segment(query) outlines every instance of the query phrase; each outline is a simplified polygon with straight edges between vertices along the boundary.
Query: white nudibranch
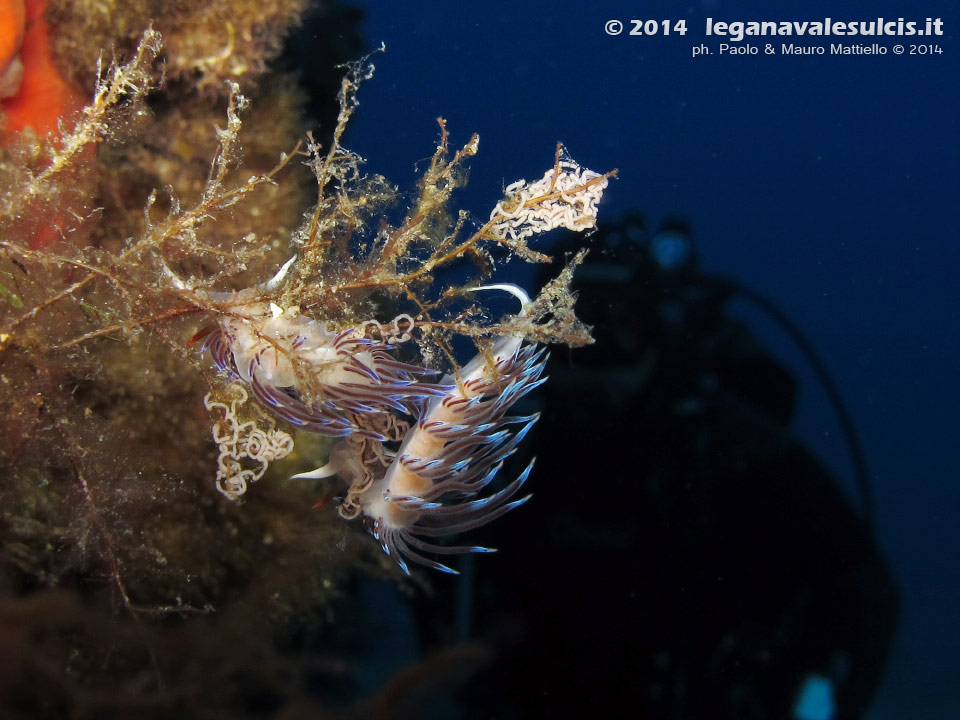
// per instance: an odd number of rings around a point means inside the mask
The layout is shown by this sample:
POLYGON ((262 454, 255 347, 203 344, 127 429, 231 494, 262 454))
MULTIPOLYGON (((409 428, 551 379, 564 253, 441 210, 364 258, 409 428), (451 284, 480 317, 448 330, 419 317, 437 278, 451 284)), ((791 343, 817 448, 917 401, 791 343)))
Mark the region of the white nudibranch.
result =
MULTIPOLYGON (((365 417, 393 411, 410 414, 420 399, 445 393, 445 387, 417 380, 420 376, 432 374, 430 369, 397 361, 390 353, 391 346, 365 336, 360 327, 332 332, 324 323, 287 313, 273 303, 253 302, 234 306, 218 325, 205 330, 203 349, 209 349, 217 368, 230 373, 249 385, 254 396, 277 415, 303 429, 329 436, 341 437, 356 434, 382 440, 387 438, 361 420, 365 417)), ((393 322, 395 335, 408 337, 414 320, 403 314, 393 322)))
MULTIPOLYGON (((408 560, 453 574, 454 570, 424 555, 491 551, 479 546, 442 545, 430 540, 472 529, 490 522, 526 501, 529 496, 514 499, 530 474, 532 461, 519 477, 497 491, 484 495, 502 466, 538 419, 538 415, 510 416, 506 414, 515 402, 545 381, 542 375, 547 357, 546 349, 524 344, 519 334, 499 339, 488 352, 478 354, 455 375, 446 375, 438 384, 447 390, 422 401, 395 454, 378 449, 370 455, 385 464, 354 483, 340 511, 346 518, 362 514, 367 529, 406 573, 408 560)), ((303 476, 320 477, 336 472, 356 478, 356 458, 371 452, 370 443, 349 438, 336 445, 329 465, 303 476)), ((526 310, 530 297, 514 285, 494 285, 476 289, 504 289, 518 297, 526 310)))

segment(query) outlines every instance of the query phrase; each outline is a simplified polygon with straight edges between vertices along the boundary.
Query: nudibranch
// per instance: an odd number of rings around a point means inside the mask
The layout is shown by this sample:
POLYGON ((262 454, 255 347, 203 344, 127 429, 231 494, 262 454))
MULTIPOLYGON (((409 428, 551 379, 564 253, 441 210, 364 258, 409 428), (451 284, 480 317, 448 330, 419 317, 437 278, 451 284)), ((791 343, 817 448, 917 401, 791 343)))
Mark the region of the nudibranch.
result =
POLYGON ((422 552, 441 554, 491 551, 485 547, 439 545, 422 538, 434 538, 470 530, 486 524, 528 500, 529 496, 513 500, 526 481, 534 463, 530 463, 521 475, 498 491, 481 497, 498 473, 505 458, 512 454, 539 416, 507 416, 510 405, 542 383, 547 351, 532 346, 511 348, 511 340, 504 340, 491 352, 495 359, 489 366, 484 355, 478 355, 454 389, 441 398, 431 398, 420 420, 413 425, 387 472, 357 498, 369 532, 380 542, 383 549, 407 572, 406 559, 446 572, 455 572, 447 566, 423 556, 422 552), (520 425, 516 433, 509 430, 510 425, 520 425))
MULTIPOLYGON (((542 376, 547 358, 546 348, 524 343, 519 334, 500 338, 488 352, 478 354, 458 372, 443 377, 438 386, 448 388, 441 394, 430 393, 416 408, 414 422, 408 427, 395 453, 349 437, 334 448, 329 465, 294 477, 325 477, 336 473, 352 485, 340 511, 346 518, 361 515, 369 532, 379 541, 383 549, 404 571, 409 573, 408 560, 451 574, 457 571, 424 555, 490 552, 488 547, 437 544, 433 539, 477 528, 499 517, 525 502, 530 496, 515 499, 530 474, 533 462, 514 480, 493 493, 483 494, 491 487, 505 459, 512 454, 540 416, 511 416, 507 414, 514 403, 547 380, 542 376)), ((514 285, 495 285, 479 289, 504 289, 518 296, 526 309, 530 297, 514 285)))
POLYGON ((393 411, 410 414, 422 398, 444 394, 446 387, 421 381, 419 377, 433 373, 429 369, 398 361, 390 353, 391 345, 363 336, 357 327, 334 332, 321 322, 291 314, 272 303, 252 302, 233 307, 219 324, 206 330, 202 348, 209 351, 217 368, 238 378, 250 387, 254 396, 278 416, 305 430, 332 437, 342 437, 354 434, 380 440, 387 439, 362 418, 393 411))
MULTIPOLYGON (((338 330, 260 298, 283 285, 296 257, 292 258, 266 283, 234 293, 207 293, 209 299, 225 307, 220 323, 203 328, 194 339, 202 339, 201 352, 209 351, 216 367, 246 384, 258 401, 281 418, 302 429, 331 437, 359 436, 381 441, 388 438, 376 429, 380 417, 391 412, 410 414, 424 397, 443 394, 448 388, 418 379, 434 372, 416 365, 400 362, 391 355, 392 344, 366 337, 362 326, 338 330)), ((403 314, 393 321, 393 334, 388 333, 377 323, 371 323, 395 342, 408 341, 414 320, 403 314)), ((164 265, 166 277, 180 290, 192 289, 164 265)))

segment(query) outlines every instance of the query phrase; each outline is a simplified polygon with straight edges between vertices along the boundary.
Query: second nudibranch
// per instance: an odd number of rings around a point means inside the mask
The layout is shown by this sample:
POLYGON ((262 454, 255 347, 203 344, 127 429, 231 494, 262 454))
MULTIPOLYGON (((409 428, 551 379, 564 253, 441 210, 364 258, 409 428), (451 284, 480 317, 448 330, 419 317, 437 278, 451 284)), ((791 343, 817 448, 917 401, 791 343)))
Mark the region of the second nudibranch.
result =
MULTIPOLYGON (((452 574, 457 571, 426 556, 491 551, 486 547, 438 544, 434 539, 480 527, 525 502, 529 496, 514 499, 532 471, 532 461, 516 479, 494 492, 486 494, 506 458, 514 452, 540 415, 512 416, 506 414, 518 400, 547 380, 542 375, 547 359, 546 349, 525 343, 520 335, 509 335, 498 340, 488 352, 479 353, 457 373, 445 376, 437 385, 448 387, 444 394, 423 399, 417 415, 385 470, 374 471, 372 482, 349 500, 363 517, 367 529, 406 573, 410 561, 452 574)), ((348 451, 349 441, 343 441, 332 452, 330 465, 299 477, 322 477, 337 473, 343 480, 358 476, 360 458, 348 451)), ((521 318, 531 303, 525 291, 514 285, 495 285, 477 289, 497 289, 509 291, 521 300, 521 318)))
MULTIPOLYGON (((482 495, 494 480, 505 459, 513 452, 540 416, 510 416, 506 414, 514 403, 545 381, 542 375, 547 357, 546 350, 524 344, 519 334, 501 338, 488 353, 479 353, 456 375, 447 375, 439 384, 451 387, 445 395, 427 399, 419 419, 412 425, 383 476, 373 482, 358 499, 366 525, 382 547, 406 572, 408 560, 447 572, 456 571, 423 555, 490 551, 484 547, 441 545, 427 540, 480 527, 525 502, 529 496, 513 500, 531 472, 532 461, 518 478, 492 494, 482 495)), ((525 311, 530 299, 517 286, 489 286, 493 289, 505 289, 519 296, 525 311)))

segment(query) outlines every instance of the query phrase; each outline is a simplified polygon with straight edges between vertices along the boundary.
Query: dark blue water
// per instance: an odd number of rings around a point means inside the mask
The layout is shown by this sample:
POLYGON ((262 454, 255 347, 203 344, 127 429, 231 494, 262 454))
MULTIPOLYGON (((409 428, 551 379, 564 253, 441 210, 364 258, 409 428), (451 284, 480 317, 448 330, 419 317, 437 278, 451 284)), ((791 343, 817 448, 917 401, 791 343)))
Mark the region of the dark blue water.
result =
MULTIPOLYGON (((360 108, 347 144, 369 159, 368 168, 406 186, 415 179, 414 164, 430 156, 438 136, 435 118, 445 116, 455 145, 477 131, 482 139, 462 204, 484 218, 507 183, 540 176, 552 164, 555 142, 562 140, 579 163, 596 170, 620 169, 600 212, 610 222, 631 211, 641 211, 654 225, 665 216, 681 215, 692 224, 705 268, 732 276, 773 298, 812 337, 842 388, 866 445, 876 497, 879 541, 898 579, 903 606, 887 675, 870 718, 960 718, 960 563, 958 416, 960 230, 957 211, 960 194, 960 45, 956 40, 960 17, 953 2, 793 2, 779 4, 717 1, 685 4, 608 2, 501 3, 369 2, 364 30, 371 45, 384 41, 388 50, 375 58, 377 77, 362 88, 360 108), (939 44, 943 54, 894 56, 892 45, 917 39, 879 38, 887 55, 791 57, 763 55, 763 44, 791 38, 755 38, 759 56, 717 56, 720 38, 704 38, 704 20, 817 20, 827 16, 852 20, 942 17, 946 35, 922 40, 939 44), (611 37, 603 32, 607 19, 686 19, 687 36, 611 37), (715 50, 710 57, 691 57, 691 48, 704 41, 715 50)), ((801 358, 775 327, 747 314, 764 340, 795 369, 803 385, 797 430, 843 482, 852 474, 836 420, 801 358)), ((855 41, 826 38, 818 44, 855 41)))

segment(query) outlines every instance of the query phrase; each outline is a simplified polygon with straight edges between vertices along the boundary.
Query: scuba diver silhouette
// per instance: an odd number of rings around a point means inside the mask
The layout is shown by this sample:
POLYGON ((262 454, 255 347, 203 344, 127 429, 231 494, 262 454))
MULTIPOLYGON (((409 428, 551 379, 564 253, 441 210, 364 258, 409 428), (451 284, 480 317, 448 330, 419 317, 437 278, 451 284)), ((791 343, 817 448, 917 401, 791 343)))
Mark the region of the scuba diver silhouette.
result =
POLYGON ((468 600, 473 617, 484 618, 474 635, 494 648, 496 657, 460 699, 467 718, 568 717, 627 706, 632 717, 665 718, 848 720, 862 717, 881 677, 894 629, 898 603, 894 582, 874 539, 869 475, 853 424, 836 387, 809 341, 769 300, 731 280, 702 273, 687 225, 672 220, 651 237, 639 215, 618 224, 599 228, 586 263, 577 271, 578 315, 595 329, 596 344, 570 353, 556 352, 547 371, 551 379, 540 392, 542 419, 535 432, 534 501, 490 532, 493 543, 515 549, 478 569, 468 600), (832 400, 852 453, 860 499, 858 513, 832 476, 790 430, 798 392, 793 376, 728 309, 734 299, 747 299, 772 316, 799 345, 832 400))

